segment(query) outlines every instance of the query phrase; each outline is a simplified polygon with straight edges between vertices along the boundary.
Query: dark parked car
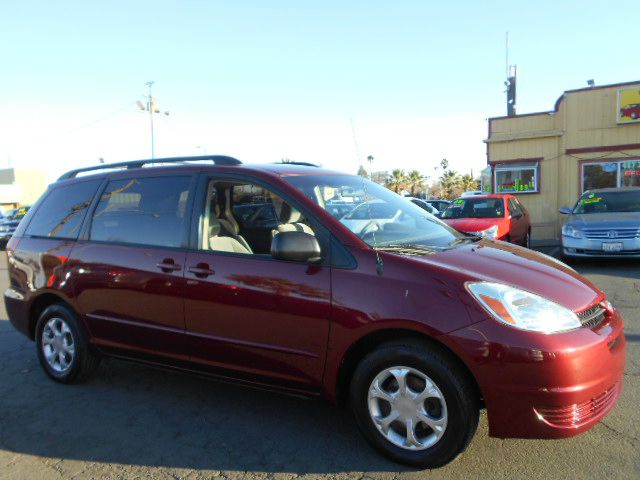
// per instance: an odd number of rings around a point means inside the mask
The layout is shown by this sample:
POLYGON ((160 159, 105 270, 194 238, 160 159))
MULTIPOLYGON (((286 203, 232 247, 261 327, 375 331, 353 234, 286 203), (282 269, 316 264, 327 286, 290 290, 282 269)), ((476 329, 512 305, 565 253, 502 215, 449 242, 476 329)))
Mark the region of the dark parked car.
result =
POLYGON ((6 246, 9 240, 14 233, 23 217, 26 215, 30 207, 28 206, 24 206, 16 209, 9 210, 6 214, 0 221, 0 248, 4 249, 6 246))
POLYGON ((457 232, 398 195, 363 178, 296 164, 247 166, 230 157, 212 156, 110 164, 69 172, 55 182, 22 221, 7 247, 10 286, 5 293, 6 310, 14 327, 35 341, 37 355, 45 372, 55 381, 73 384, 93 373, 104 355, 207 373, 220 378, 348 403, 363 434, 373 446, 396 461, 419 467, 437 467, 448 463, 467 447, 475 433, 481 407, 487 410, 490 436, 559 439, 589 430, 613 409, 622 387, 626 345, 621 316, 597 287, 557 260, 520 247, 457 232), (325 199, 335 197, 338 191, 394 212, 391 220, 349 227, 325 211, 325 199), (253 215, 267 204, 267 216, 253 215))
POLYGON ((425 200, 425 202, 437 209, 441 214, 451 203, 451 201, 445 200, 425 200))

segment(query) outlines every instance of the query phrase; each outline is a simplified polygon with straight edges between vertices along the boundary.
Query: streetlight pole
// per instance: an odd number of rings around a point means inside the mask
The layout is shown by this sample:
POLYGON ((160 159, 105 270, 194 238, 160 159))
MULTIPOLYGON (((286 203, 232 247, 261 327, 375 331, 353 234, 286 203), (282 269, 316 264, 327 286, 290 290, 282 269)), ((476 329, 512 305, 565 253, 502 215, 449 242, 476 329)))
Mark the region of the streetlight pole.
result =
POLYGON ((148 88, 147 110, 149 111, 150 126, 151 142, 151 159, 155 159, 154 131, 153 120, 154 104, 152 95, 151 91, 152 85, 156 82, 150 81, 145 84, 148 88))

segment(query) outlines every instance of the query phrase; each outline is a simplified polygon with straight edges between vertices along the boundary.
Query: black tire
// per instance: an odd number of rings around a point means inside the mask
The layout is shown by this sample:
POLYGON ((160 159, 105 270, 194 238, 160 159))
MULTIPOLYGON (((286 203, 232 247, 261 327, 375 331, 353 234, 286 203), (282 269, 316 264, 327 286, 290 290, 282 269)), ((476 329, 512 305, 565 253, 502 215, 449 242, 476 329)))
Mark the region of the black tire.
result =
POLYGON ((526 231, 528 232, 526 233, 523 246, 528 249, 532 248, 531 247, 530 240, 530 231, 526 231))
POLYGON ((510 235, 507 235, 504 237, 504 241, 508 243, 512 243, 510 235))
POLYGON ((477 429, 479 417, 479 401, 477 392, 466 371, 443 349, 424 341, 413 339, 408 339, 389 342, 380 346, 365 357, 356 368, 350 384, 350 404, 359 428, 371 445, 383 454, 396 462, 419 468, 437 468, 448 464, 467 448, 477 429), (423 450, 411 450, 396 445, 386 438, 375 425, 369 412, 369 388, 378 374, 388 368, 400 365, 417 370, 433 381, 442 394, 446 403, 447 417, 447 425, 441 438, 432 446, 423 450))
MULTIPOLYGON (((100 362, 100 357, 92 348, 88 342, 86 333, 77 316, 66 304, 56 304, 50 306, 43 311, 38 320, 35 331, 35 339, 38 358, 47 375, 55 381, 66 384, 79 383, 89 378, 96 370, 100 362), (53 319, 61 319, 69 330, 65 338, 70 338, 74 347, 74 353, 66 369, 58 371, 47 361, 43 348, 43 335, 48 323, 53 319)), ((47 329, 50 334, 51 329, 47 329)))

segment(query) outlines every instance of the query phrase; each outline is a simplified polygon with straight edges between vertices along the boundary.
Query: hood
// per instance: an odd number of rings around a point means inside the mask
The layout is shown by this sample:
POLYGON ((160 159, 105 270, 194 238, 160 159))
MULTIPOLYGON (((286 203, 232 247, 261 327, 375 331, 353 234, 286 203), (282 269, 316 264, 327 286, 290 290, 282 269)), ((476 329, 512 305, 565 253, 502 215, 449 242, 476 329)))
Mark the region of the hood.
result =
POLYGON ((501 223, 505 218, 459 218, 457 219, 441 219, 446 223, 453 228, 457 230, 469 232, 475 232, 485 230, 501 223))
POLYGON ((604 293, 593 284, 566 265, 551 257, 525 248, 505 243, 484 239, 478 243, 468 244, 436 254, 411 258, 457 272, 469 277, 469 281, 478 280, 502 283, 531 292, 553 301, 574 311, 580 311, 605 298, 604 293))
POLYGON ((640 212, 605 212, 603 213, 577 214, 570 215, 566 223, 579 228, 618 228, 633 227, 640 228, 640 212))

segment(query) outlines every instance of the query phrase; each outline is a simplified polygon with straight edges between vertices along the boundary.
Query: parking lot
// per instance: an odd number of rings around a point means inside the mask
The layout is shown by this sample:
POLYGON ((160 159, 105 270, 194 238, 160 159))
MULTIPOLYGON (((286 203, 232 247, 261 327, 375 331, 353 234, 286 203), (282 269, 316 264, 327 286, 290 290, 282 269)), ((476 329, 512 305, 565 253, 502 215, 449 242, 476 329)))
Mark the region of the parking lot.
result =
MULTIPOLYGON (((628 348, 624 390, 616 409, 592 431, 572 439, 548 441, 489 439, 486 416, 482 415, 478 432, 469 449, 453 463, 437 471, 423 472, 399 467, 375 453, 363 440, 347 410, 335 408, 323 402, 233 386, 179 373, 114 360, 103 362, 96 377, 84 385, 62 386, 46 378, 37 361, 33 343, 15 331, 7 320, 3 306, 0 313, 0 478, 20 479, 121 478, 183 479, 226 478, 448 478, 545 478, 640 478, 640 266, 640 262, 598 262, 581 262, 574 267, 607 292, 609 298, 625 316, 628 348)), ((7 287, 5 259, 0 258, 0 292, 7 287)))

